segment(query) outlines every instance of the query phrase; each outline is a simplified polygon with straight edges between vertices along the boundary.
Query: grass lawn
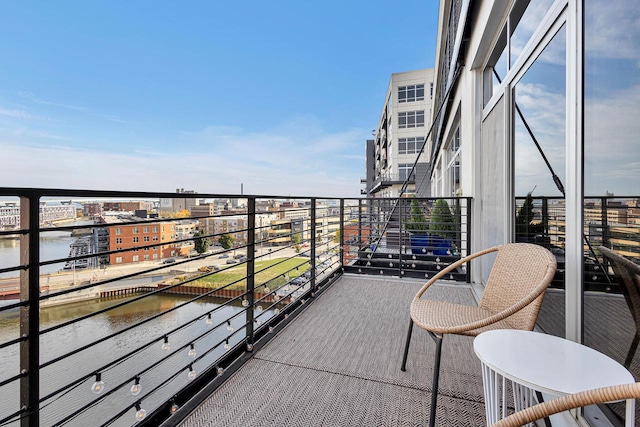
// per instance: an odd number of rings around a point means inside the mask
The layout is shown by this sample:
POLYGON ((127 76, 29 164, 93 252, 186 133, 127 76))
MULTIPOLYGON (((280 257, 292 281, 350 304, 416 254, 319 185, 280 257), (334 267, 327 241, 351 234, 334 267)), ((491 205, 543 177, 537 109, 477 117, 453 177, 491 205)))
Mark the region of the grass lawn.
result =
MULTIPOLYGON (((309 258, 278 258, 274 259, 255 262, 255 271, 261 271, 255 275, 255 287, 272 279, 276 279, 268 286, 272 288, 284 284, 286 280, 282 275, 288 272, 289 278, 296 277, 308 270, 309 266, 309 258), (294 268, 299 267, 297 272, 294 268), (284 262, 278 263, 284 260, 284 262)), ((190 285, 211 288, 219 288, 233 282, 239 281, 226 289, 246 289, 246 264, 224 268, 207 277, 195 281, 190 285)))

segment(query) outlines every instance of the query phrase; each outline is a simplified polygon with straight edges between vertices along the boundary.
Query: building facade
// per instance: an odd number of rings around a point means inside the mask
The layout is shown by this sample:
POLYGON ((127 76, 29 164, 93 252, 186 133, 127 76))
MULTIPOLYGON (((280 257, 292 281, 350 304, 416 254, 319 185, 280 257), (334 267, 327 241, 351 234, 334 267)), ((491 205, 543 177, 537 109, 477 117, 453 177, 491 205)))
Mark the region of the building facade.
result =
POLYGON ((108 231, 109 239, 109 250, 126 250, 122 252, 114 253, 109 255, 109 265, 115 265, 151 261, 157 261, 179 255, 176 245, 173 241, 177 238, 175 222, 152 222, 140 224, 128 224, 128 222, 141 220, 141 218, 128 216, 107 215, 102 217, 102 221, 108 231), (155 244, 159 246, 151 246, 155 244))
POLYGON ((433 88, 433 68, 392 74, 384 100, 383 107, 373 140, 368 140, 366 144, 366 194, 371 197, 398 197, 405 182, 409 182, 404 192, 409 195, 416 192, 416 180, 424 180, 426 171, 426 156, 422 154, 426 136, 430 125, 433 88))
MULTIPOLYGON (((622 362, 637 329, 616 283, 609 285, 614 294, 586 289, 585 278, 602 267, 597 247, 601 244, 632 258, 640 243, 640 230, 634 217, 640 186, 640 147, 637 139, 640 108, 640 10, 634 2, 590 0, 489 0, 443 0, 440 4, 438 42, 435 65, 434 112, 442 106, 441 113, 433 116, 434 130, 428 143, 430 189, 433 196, 472 196, 471 239, 474 251, 517 240, 516 221, 519 201, 530 195, 541 213, 548 202, 557 210, 550 221, 541 215, 539 223, 558 232, 555 240, 541 239, 556 254, 564 279, 561 289, 548 290, 537 323, 546 332, 588 345, 622 362), (597 332, 602 329, 616 332, 616 338, 597 332), (601 307, 605 300, 610 304, 606 310, 601 307)), ((491 267, 491 260, 474 263, 472 273, 474 282, 485 283, 491 267)), ((637 378, 640 374, 640 362, 635 358, 629 368, 637 378)), ((604 415, 588 413, 579 416, 587 420, 604 415)), ((608 417, 617 417, 615 409, 608 417)))

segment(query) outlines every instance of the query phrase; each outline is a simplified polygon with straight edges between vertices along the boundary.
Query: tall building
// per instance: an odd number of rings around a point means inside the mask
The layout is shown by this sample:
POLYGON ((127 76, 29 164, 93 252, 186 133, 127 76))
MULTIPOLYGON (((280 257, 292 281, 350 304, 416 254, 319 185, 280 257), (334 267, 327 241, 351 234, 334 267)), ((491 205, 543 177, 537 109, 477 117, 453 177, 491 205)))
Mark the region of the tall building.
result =
POLYGON ((191 195, 186 197, 160 198, 159 213, 174 213, 179 212, 183 210, 188 210, 190 211, 193 206, 199 205, 199 199, 195 196, 197 192, 193 190, 184 190, 184 188, 179 188, 175 190, 177 194, 191 195))
POLYGON ((374 132, 374 139, 366 142, 366 194, 370 197, 398 197, 405 181, 410 180, 404 194, 414 194, 416 189, 416 181, 420 182, 426 178, 427 164, 427 157, 422 153, 415 168, 416 159, 421 151, 431 122, 434 69, 424 69, 392 74, 385 97, 378 125, 374 132))

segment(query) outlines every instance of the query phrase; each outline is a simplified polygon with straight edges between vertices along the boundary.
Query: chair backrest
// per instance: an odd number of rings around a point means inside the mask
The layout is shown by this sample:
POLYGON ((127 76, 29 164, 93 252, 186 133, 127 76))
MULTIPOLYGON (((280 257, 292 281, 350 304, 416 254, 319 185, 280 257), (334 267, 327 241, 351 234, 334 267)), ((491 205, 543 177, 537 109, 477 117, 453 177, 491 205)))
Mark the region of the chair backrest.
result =
POLYGON ((479 306, 495 313, 506 310, 534 292, 540 295, 527 306, 506 319, 507 323, 515 329, 532 330, 535 324, 545 291, 551 282, 556 270, 556 260, 552 253, 542 246, 525 243, 514 243, 500 246, 481 299, 479 306))
POLYGON ((577 408, 600 403, 604 403, 630 399, 636 399, 640 398, 640 383, 627 384, 605 387, 568 395, 532 406, 511 415, 503 419, 492 425, 492 427, 519 427, 554 414, 577 408))
POLYGON ((621 287, 630 310, 636 325, 636 329, 640 332, 640 266, 607 248, 601 245, 598 249, 607 261, 608 260, 612 267, 616 278, 621 287))

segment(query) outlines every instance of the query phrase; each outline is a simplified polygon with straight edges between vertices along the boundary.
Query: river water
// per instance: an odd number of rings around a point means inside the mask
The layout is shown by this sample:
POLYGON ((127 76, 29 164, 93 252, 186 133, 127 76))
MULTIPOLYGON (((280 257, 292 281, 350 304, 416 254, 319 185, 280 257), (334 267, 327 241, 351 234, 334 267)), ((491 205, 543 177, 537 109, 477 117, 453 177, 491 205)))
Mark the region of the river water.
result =
MULTIPOLYGON (((68 257, 71 243, 75 241, 77 237, 72 237, 70 231, 49 231, 51 232, 41 233, 40 242, 40 261, 46 261, 68 257)), ((20 265, 20 242, 18 238, 0 238, 0 268, 14 267, 20 265)), ((40 273, 53 273, 59 271, 64 267, 64 263, 40 266, 40 273)), ((18 271, 0 274, 0 278, 11 277, 15 277, 19 275, 18 271)), ((91 224, 91 221, 78 221, 64 225, 76 225, 91 224)))
MULTIPOLYGON (((231 346, 241 341, 245 333, 243 308, 240 304, 221 306, 226 300, 203 298, 183 306, 179 306, 193 297, 174 295, 154 295, 41 335, 40 342, 40 365, 62 356, 70 355, 57 362, 41 369, 41 396, 45 396, 77 379, 100 370, 105 384, 105 393, 115 389, 114 393, 101 399, 90 391, 94 378, 84 381, 66 393, 58 394, 41 405, 41 425, 53 425, 77 409, 90 404, 95 405, 65 423, 72 426, 101 425, 128 405, 141 400, 141 406, 149 412, 170 398, 189 382, 185 368, 192 362, 196 374, 212 364, 226 351, 222 344, 214 350, 209 350, 228 338, 231 346), (153 341, 169 333, 171 349, 167 352, 161 349, 161 342, 156 342, 117 365, 102 369, 112 361, 147 343, 153 341), (132 396, 129 389, 134 382, 126 381, 139 374, 143 392, 137 396, 132 396), (124 331, 128 327, 172 309, 172 311, 133 329, 124 331), (124 332, 99 344, 81 349, 95 341, 120 331, 124 332), (212 326, 206 324, 202 316, 214 309, 212 326), (197 354, 195 358, 189 357, 187 347, 193 341, 197 354), (225 321, 230 318, 234 330, 229 332, 225 321), (184 324, 190 325, 175 332, 170 332, 184 324), (152 395, 146 394, 157 388, 152 395)), ((132 299, 123 297, 79 302, 58 306, 40 308, 40 331, 132 299)), ((52 232, 41 239, 41 261, 67 257, 70 244, 76 239, 67 232, 52 232)), ((0 349, 0 382, 19 374, 19 344, 0 349)), ((0 387, 0 420, 19 409, 19 382, 15 381, 0 387)), ((0 311, 0 344, 19 337, 19 309, 0 311)), ((19 264, 19 241, 3 239, 0 243, 0 268, 19 264)), ((111 425, 128 426, 135 423, 135 409, 131 409, 111 425)), ((42 267, 43 273, 58 271, 62 264, 42 267)), ((265 311, 263 317, 270 317, 274 313, 265 311)), ((15 272, 6 276, 17 276, 15 272)), ((9 425, 18 425, 17 421, 9 425)))
MULTIPOLYGON (((169 295, 155 295, 40 336, 41 364, 68 353, 72 355, 41 370, 41 397, 78 378, 96 371, 115 359, 144 344, 151 341, 196 318, 196 321, 184 329, 169 335, 171 348, 168 353, 162 349, 159 341, 119 365, 103 370, 102 377, 107 391, 130 378, 140 373, 143 392, 135 398, 129 390, 133 383, 128 383, 87 411, 69 421, 68 425, 101 425, 125 406, 143 398, 143 407, 149 411, 167 400, 188 382, 187 371, 178 372, 192 362, 196 373, 201 372, 225 352, 222 345, 199 361, 188 356, 188 348, 179 350, 204 332, 209 334, 194 342, 198 357, 228 337, 232 347, 244 337, 244 314, 241 305, 221 307, 214 313, 211 327, 199 316, 220 306, 224 300, 209 298, 195 301, 143 325, 82 351, 75 350, 94 341, 175 307, 192 297, 169 295), (235 315, 231 322, 235 330, 230 333, 225 325, 214 327, 235 315), (174 355, 147 372, 141 372, 175 351, 174 355), (144 397, 151 389, 162 386, 152 396, 144 397), (168 380, 176 372, 177 377, 168 380)), ((98 397, 90 392, 93 378, 86 381, 41 410, 41 425, 52 425, 74 410, 90 403, 98 397)), ((116 304, 127 299, 120 298, 88 301, 41 309, 41 330, 45 329, 116 304)), ((19 373, 19 345, 14 345, 0 350, 0 381, 19 373)), ((16 338, 19 332, 19 313, 16 309, 0 313, 0 343, 16 338)), ((17 381, 0 388, 0 419, 17 410, 19 391, 17 381)), ((128 426, 135 423, 135 410, 131 410, 112 425, 128 426)))

